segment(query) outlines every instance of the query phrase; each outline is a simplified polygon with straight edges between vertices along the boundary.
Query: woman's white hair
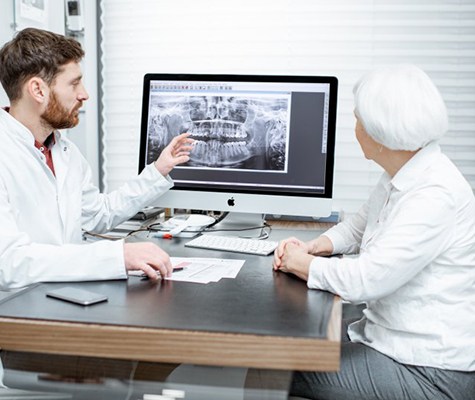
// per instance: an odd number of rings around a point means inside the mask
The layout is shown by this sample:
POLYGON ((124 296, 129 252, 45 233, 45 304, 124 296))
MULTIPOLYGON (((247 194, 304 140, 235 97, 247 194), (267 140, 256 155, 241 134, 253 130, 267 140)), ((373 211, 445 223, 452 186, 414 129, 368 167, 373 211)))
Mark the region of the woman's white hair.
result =
POLYGON ((363 75, 353 88, 355 103, 355 113, 368 134, 377 142, 392 150, 406 150, 413 151, 441 138, 448 129, 448 119, 446 107, 438 90, 426 73, 416 66, 403 64, 375 70, 363 75))

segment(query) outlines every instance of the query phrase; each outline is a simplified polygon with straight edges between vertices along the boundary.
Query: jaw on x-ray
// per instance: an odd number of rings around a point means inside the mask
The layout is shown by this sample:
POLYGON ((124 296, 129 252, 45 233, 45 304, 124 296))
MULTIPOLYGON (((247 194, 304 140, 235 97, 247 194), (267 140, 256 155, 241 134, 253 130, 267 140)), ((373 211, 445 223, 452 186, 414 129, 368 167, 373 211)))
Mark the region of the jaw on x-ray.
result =
POLYGON ((288 136, 289 98, 283 97, 246 97, 224 96, 152 96, 148 129, 149 135, 147 162, 154 161, 172 138, 184 132, 189 132, 196 143, 190 155, 190 162, 182 165, 190 167, 229 168, 278 171, 285 172, 287 168, 286 151, 288 136))

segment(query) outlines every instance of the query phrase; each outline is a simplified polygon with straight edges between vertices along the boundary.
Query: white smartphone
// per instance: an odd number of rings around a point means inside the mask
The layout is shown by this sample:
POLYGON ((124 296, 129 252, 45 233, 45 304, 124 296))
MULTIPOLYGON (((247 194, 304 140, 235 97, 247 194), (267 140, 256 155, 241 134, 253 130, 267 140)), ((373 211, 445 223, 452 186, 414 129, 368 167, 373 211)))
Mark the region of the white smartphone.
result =
POLYGON ((62 300, 85 306, 95 304, 101 302, 107 301, 108 297, 105 295, 96 293, 82 289, 71 287, 63 287, 63 288, 52 290, 46 293, 46 296, 53 298, 62 300))

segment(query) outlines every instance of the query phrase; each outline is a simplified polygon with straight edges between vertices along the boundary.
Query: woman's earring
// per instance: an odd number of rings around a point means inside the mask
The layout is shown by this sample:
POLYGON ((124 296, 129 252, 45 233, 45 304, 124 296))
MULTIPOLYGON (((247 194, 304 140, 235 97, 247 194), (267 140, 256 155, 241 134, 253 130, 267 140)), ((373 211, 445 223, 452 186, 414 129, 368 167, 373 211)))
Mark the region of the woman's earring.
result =
POLYGON ((380 145, 379 150, 380 154, 382 151, 384 146, 382 145, 380 145))

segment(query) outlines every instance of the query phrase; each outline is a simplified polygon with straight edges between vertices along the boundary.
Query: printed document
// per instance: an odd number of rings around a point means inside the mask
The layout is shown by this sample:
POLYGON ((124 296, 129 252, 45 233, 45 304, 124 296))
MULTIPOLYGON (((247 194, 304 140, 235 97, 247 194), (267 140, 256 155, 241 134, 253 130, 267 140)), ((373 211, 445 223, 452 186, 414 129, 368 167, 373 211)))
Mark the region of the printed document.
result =
MULTIPOLYGON (((218 282, 221 278, 235 279, 244 264, 245 260, 224 259, 212 258, 207 258, 171 257, 170 259, 173 267, 175 270, 170 277, 164 278, 167 280, 189 282, 205 284, 212 282, 218 282)), ((127 275, 136 276, 144 276, 143 272, 139 270, 135 271, 129 271, 127 275)))
POLYGON ((244 264, 245 260, 224 259, 212 258, 189 258, 171 257, 171 262, 174 268, 183 268, 183 269, 173 272, 172 276, 164 279, 168 280, 201 283, 205 284, 211 282, 217 282, 223 278, 229 278, 234 279, 237 275, 244 264))

